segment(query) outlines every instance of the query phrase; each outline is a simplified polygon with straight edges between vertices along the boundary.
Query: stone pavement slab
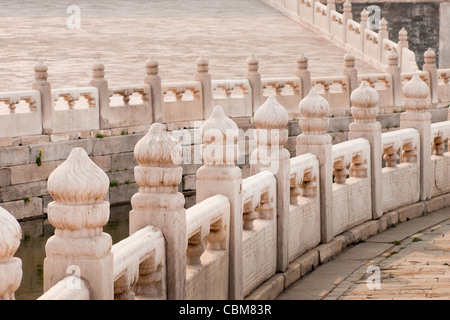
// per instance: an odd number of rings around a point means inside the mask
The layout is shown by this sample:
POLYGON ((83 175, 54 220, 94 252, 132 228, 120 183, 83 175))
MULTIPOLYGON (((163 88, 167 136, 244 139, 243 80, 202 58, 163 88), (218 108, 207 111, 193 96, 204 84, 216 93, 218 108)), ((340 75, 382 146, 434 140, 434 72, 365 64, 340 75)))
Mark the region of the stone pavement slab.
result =
POLYGON ((347 247, 341 254, 327 263, 318 266, 315 270, 301 278, 278 296, 276 300, 368 300, 372 299, 383 300, 413 300, 436 299, 441 300, 450 298, 450 208, 445 208, 438 211, 399 224, 358 244, 347 247), (379 289, 375 286, 377 278, 379 282, 379 289))
MULTIPOLYGON (((105 64, 106 78, 112 86, 142 84, 145 73, 144 63, 152 54, 159 63, 159 71, 163 82, 193 80, 196 69, 195 60, 203 54, 209 59, 212 79, 229 79, 244 78, 246 70, 246 59, 253 53, 259 59, 261 77, 292 77, 296 69, 296 57, 303 51, 308 57, 311 76, 342 75, 344 50, 338 47, 258 0, 185 0, 181 1, 135 0, 81 0, 74 2, 70 0, 59 0, 33 1, 0 1, 0 29, 2 33, 2 44, 5 49, 0 56, 0 91, 8 91, 30 89, 33 78, 33 67, 38 59, 43 59, 49 67, 49 80, 54 88, 88 85, 91 75, 91 67, 97 57, 105 64), (69 29, 67 25, 73 26, 75 12, 69 8, 75 4, 79 9, 79 29, 69 29)), ((375 73, 379 71, 357 59, 356 65, 360 73, 375 73)))

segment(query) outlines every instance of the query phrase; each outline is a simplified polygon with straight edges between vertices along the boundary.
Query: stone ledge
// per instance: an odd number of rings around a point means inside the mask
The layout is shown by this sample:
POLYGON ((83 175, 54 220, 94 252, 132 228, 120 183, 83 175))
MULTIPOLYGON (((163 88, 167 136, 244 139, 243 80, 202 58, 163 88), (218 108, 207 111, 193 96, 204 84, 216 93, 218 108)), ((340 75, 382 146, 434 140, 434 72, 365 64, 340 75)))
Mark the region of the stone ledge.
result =
POLYGON ((396 210, 398 213, 398 220, 399 222, 403 222, 422 216, 425 212, 425 202, 419 202, 404 207, 396 210))
POLYGON ((277 273, 249 294, 244 300, 273 300, 285 289, 284 284, 284 280, 285 278, 283 274, 277 273))

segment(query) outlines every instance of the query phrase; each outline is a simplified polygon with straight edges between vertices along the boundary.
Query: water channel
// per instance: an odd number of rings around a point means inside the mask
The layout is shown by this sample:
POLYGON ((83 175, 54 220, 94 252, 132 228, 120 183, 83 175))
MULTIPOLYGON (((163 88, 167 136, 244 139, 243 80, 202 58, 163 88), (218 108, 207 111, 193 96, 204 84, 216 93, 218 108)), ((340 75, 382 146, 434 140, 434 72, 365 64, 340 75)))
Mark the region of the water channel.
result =
MULTIPOLYGON (((23 274, 21 284, 15 295, 16 300, 35 300, 43 294, 43 264, 45 256, 45 245, 47 241, 54 233, 54 228, 50 224, 46 223, 43 229, 43 234, 39 236, 25 236, 21 243, 19 248, 15 256, 22 260, 22 266, 23 274)), ((126 205, 111 207, 111 210, 109 222, 104 226, 103 231, 111 235, 114 244, 128 236, 129 232, 128 218, 131 207, 129 204, 126 205)), ((34 223, 42 223, 42 221, 37 221, 34 223)))

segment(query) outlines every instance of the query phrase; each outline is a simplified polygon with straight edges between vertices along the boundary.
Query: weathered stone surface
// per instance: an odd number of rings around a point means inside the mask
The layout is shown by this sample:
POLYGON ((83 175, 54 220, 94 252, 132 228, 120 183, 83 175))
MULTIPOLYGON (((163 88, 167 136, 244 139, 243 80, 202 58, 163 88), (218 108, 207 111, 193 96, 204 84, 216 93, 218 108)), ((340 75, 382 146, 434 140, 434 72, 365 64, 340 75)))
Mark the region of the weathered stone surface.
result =
POLYGON ((255 290, 244 299, 249 300, 272 300, 278 296, 284 289, 284 276, 281 274, 276 274, 255 290))
POLYGON ((11 169, 9 168, 0 168, 0 187, 6 186, 11 184, 11 169))
POLYGON ((384 216, 380 217, 379 222, 380 232, 385 230, 390 227, 397 224, 398 222, 398 212, 396 211, 391 211, 393 212, 388 212, 382 215, 384 216))
POLYGON ((36 197, 34 198, 28 198, 25 200, 20 200, 8 202, 0 203, 1 208, 2 207, 12 214, 18 220, 30 217, 34 217, 42 215, 43 209, 42 211, 43 202, 42 198, 36 197))
POLYGON ((125 184, 121 184, 117 186, 111 186, 109 190, 109 200, 111 204, 115 204, 128 203, 130 202, 133 195, 138 191, 139 187, 135 182, 131 182, 133 183, 125 184))
POLYGON ((36 164, 31 164, 15 166, 10 167, 11 173, 11 185, 33 182, 40 181, 46 181, 49 176, 54 169, 56 169, 56 161, 50 161, 48 162, 44 162, 39 166, 36 164))
POLYGON ((1 167, 17 165, 25 164, 29 163, 29 147, 19 146, 17 147, 8 147, 0 148, 0 165, 1 167))
POLYGON ((416 203, 396 210, 398 213, 398 221, 400 222, 404 222, 411 219, 422 216, 425 212, 425 204, 422 202, 418 203, 416 203))
POLYGON ((22 184, 7 186, 0 188, 0 201, 5 202, 27 198, 37 197, 48 194, 47 189, 47 181, 38 181, 36 182, 26 183, 22 184))
POLYGON ((82 147, 88 154, 92 153, 92 139, 79 139, 81 140, 76 140, 58 141, 45 144, 35 145, 30 146, 29 163, 36 163, 36 158, 39 154, 40 150, 42 150, 41 162, 60 160, 66 160, 73 148, 82 147))
POLYGON ((117 171, 107 172, 107 174, 110 180, 110 183, 114 183, 113 184, 117 183, 121 185, 123 184, 126 185, 135 182, 134 171, 135 170, 129 169, 127 170, 123 170, 117 171))
POLYGON ((95 156, 117 153, 133 152, 135 146, 139 139, 143 138, 143 134, 128 134, 130 135, 116 136, 101 138, 96 138, 92 140, 92 154, 95 156))
POLYGON ((123 153, 113 154, 111 156, 111 169, 114 170, 119 170, 132 169, 136 166, 138 165, 137 161, 135 160, 133 152, 125 152, 127 153, 123 153))
POLYGON ((106 171, 111 170, 111 155, 107 155, 103 156, 91 156, 91 160, 98 166, 103 170, 106 171))
POLYGON ((317 249, 319 253, 319 260, 321 264, 325 263, 330 260, 341 252, 343 248, 344 238, 341 236, 337 236, 328 243, 319 245, 317 249))
POLYGON ((284 285, 285 289, 295 282, 301 277, 301 264, 297 262, 291 262, 288 267, 286 271, 282 272, 285 279, 284 285))
POLYGON ((445 196, 437 196, 425 202, 425 209, 426 213, 430 213, 438 210, 443 208, 445 204, 445 196))
POLYGON ((184 175, 182 181, 182 189, 185 190, 195 190, 196 188, 196 176, 194 175, 184 175))
POLYGON ((347 231, 352 235, 356 242, 363 240, 365 240, 371 236, 377 234, 379 229, 379 222, 375 220, 372 221, 368 221, 350 229, 350 230, 347 231))

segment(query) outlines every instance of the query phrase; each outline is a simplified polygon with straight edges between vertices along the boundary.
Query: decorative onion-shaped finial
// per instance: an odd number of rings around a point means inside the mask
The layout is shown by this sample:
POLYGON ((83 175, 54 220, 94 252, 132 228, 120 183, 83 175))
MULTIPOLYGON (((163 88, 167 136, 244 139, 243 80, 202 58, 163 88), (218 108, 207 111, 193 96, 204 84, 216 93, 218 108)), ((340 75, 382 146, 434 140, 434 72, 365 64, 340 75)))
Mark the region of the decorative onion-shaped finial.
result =
POLYGON ((153 123, 145 136, 136 143, 134 150, 134 156, 140 166, 161 166, 165 167, 170 166, 174 166, 180 164, 182 160, 182 149, 177 140, 168 132, 166 130, 163 124, 159 123, 153 123))
POLYGON ((286 110, 277 100, 274 96, 269 96, 265 103, 260 106, 255 113, 254 118, 255 123, 258 129, 281 129, 285 128, 287 124, 289 119, 288 114, 286 110))
POLYGON ((74 148, 67 159, 57 168, 50 174, 47 184, 49 193, 55 201, 54 202, 68 205, 79 204, 90 204, 102 202, 109 189, 109 179, 105 172, 94 163, 89 157, 83 148, 74 148))
POLYGON ((427 84, 423 81, 421 79, 416 73, 409 82, 405 84, 403 88, 403 93, 404 97, 403 102, 405 110, 410 111, 422 111, 426 109, 429 103, 429 88, 427 84))
POLYGON ((7 211, 0 206, 0 261, 13 257, 19 247, 22 235, 22 231, 20 226, 15 217, 13 216, 7 211))

